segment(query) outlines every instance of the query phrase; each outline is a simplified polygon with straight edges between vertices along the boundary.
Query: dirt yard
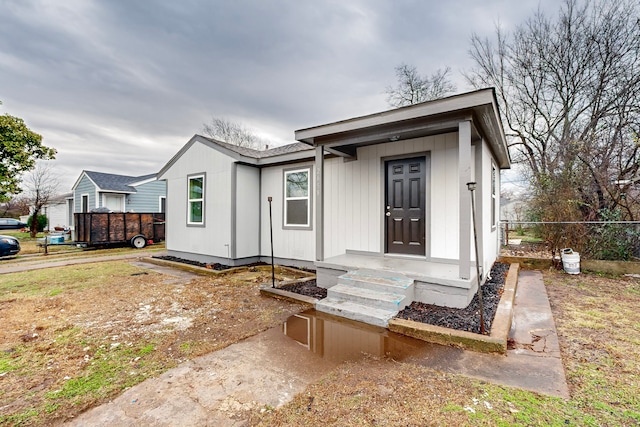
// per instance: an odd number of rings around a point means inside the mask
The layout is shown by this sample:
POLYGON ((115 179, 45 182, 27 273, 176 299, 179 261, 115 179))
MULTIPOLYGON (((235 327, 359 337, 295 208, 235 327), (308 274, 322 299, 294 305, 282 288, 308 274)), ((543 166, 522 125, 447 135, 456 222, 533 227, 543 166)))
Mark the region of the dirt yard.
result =
MULTIPOLYGON (((269 281, 269 272, 254 268, 239 275, 202 276, 170 275, 124 261, 118 261, 0 275, 0 425, 56 425, 90 407, 110 400, 127 388, 191 358, 214 351, 280 323, 303 306, 260 296, 257 284, 269 281)), ((570 276, 561 272, 546 271, 544 276, 557 327, 571 398, 567 400, 545 396, 383 358, 366 357, 361 361, 344 363, 281 408, 265 408, 252 414, 249 425, 279 426, 322 425, 358 426, 371 425, 640 425, 640 370, 640 279, 631 277, 605 277, 593 274, 570 276)), ((279 279, 295 277, 287 272, 278 272, 279 279)))
MULTIPOLYGON (((201 276, 181 273, 177 276, 165 274, 125 261, 88 264, 0 275, 0 418, 0 425, 48 425, 72 417, 87 408, 107 401, 128 387, 160 373, 184 361, 222 348, 280 323, 292 314, 303 310, 304 306, 261 296, 258 289, 259 284, 270 281, 270 272, 263 268, 252 268, 239 273, 201 276)), ((278 280, 298 278, 301 274, 277 270, 278 280)))
POLYGON ((370 357, 358 362, 345 363, 295 397, 293 401, 278 410, 255 416, 251 424, 263 426, 335 426, 512 425, 597 425, 640 426, 640 312, 640 279, 632 277, 605 277, 594 274, 569 275, 562 272, 546 271, 544 277, 556 324, 571 398, 566 400, 488 383, 463 376, 446 374, 428 368, 381 358, 370 357))

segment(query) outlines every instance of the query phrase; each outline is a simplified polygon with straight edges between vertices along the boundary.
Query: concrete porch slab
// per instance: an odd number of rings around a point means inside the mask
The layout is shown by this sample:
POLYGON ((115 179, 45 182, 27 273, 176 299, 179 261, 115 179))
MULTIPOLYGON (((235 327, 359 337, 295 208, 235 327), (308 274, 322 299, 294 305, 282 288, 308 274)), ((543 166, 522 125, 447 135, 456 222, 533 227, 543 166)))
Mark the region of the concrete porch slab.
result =
POLYGON ((475 266, 470 268, 469 279, 460 279, 458 265, 454 263, 434 262, 415 257, 382 256, 375 254, 367 255, 346 253, 319 261, 315 263, 318 269, 338 270, 343 272, 362 269, 371 270, 400 272, 409 278, 418 281, 468 289, 476 282, 475 266))

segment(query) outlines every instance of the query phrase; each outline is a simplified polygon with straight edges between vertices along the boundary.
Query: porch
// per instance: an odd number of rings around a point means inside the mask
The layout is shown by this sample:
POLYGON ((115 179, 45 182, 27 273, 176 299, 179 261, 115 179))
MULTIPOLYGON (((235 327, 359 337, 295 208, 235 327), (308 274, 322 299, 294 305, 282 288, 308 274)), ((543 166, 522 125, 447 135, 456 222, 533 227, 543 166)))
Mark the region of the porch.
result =
POLYGON ((348 272, 360 270, 374 272, 378 272, 383 275, 401 275, 413 281, 413 290, 412 301, 416 301, 431 304, 460 308, 466 307, 474 296, 477 286, 475 265, 470 265, 468 279, 460 278, 459 264, 456 260, 435 262, 425 260, 424 258, 375 254, 358 254, 346 252, 347 253, 315 262, 317 273, 317 283, 319 287, 330 288, 336 285, 340 276, 348 272))

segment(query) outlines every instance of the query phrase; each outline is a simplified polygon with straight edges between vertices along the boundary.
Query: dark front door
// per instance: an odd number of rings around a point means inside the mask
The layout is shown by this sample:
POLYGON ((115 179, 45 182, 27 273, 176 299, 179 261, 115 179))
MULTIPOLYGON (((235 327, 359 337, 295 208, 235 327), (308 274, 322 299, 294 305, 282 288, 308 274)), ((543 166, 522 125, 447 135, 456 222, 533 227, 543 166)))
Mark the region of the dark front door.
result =
POLYGON ((386 203, 385 207, 386 223, 386 252, 391 253, 421 255, 425 255, 425 228, 426 184, 426 161, 425 157, 386 161, 386 203))

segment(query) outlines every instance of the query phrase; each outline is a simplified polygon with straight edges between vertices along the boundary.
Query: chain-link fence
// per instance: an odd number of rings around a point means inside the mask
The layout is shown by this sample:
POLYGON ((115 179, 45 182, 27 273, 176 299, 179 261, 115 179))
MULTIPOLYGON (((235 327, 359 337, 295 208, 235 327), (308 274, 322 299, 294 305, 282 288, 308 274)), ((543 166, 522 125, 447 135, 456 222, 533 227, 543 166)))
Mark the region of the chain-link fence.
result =
POLYGON ((640 260, 640 221, 542 222, 526 222, 504 221, 501 224, 501 232, 502 254, 507 255, 520 256, 551 257, 559 254, 563 248, 571 248, 587 259, 610 260, 640 260))

